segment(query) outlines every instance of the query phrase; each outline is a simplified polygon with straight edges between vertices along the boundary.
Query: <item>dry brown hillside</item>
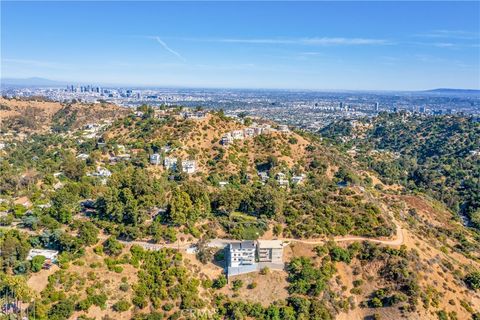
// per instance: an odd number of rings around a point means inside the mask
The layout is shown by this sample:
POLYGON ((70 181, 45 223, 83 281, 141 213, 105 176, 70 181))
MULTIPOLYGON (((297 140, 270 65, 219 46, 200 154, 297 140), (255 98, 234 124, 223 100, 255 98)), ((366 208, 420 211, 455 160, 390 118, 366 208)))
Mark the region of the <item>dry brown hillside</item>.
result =
POLYGON ((95 122, 102 120, 112 120, 129 113, 129 110, 112 104, 86 104, 82 103, 66 104, 42 100, 34 100, 12 99, 0 98, 0 121, 1 129, 5 131, 10 130, 27 133, 38 132, 48 132, 55 124, 62 125, 68 122, 68 126, 73 129, 78 128, 88 123, 95 122))

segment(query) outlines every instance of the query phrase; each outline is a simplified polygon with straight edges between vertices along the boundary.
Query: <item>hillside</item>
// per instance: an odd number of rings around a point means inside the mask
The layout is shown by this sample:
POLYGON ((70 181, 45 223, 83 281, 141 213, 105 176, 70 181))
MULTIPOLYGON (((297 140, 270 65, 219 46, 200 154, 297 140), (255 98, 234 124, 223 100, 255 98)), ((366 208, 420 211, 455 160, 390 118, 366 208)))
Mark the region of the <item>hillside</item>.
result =
POLYGON ((446 204, 450 209, 464 217, 473 227, 480 228, 480 123, 473 118, 451 116, 433 117, 426 117, 419 115, 397 114, 383 114, 372 120, 365 120, 353 125, 349 122, 336 123, 324 129, 322 134, 337 141, 344 140, 344 147, 354 149, 358 160, 377 172, 387 183, 399 183, 411 190, 429 194, 446 204))
POLYGON ((47 101, 43 98, 29 99, 12 99, 0 98, 0 118, 1 130, 5 132, 12 130, 18 133, 43 133, 52 130, 61 132, 71 129, 77 129, 89 123, 96 122, 103 120, 112 120, 129 112, 120 107, 110 104, 85 104, 81 103, 63 104, 56 102, 47 101))
MULTIPOLYGON (((349 147, 370 135, 373 125, 369 123, 335 128, 343 132, 338 134, 329 129, 329 140, 259 119, 225 117, 224 113, 176 108, 151 108, 143 105, 136 113, 128 112, 94 131, 75 124, 7 144, 1 154, 0 173, 0 230, 1 293, 9 292, 24 302, 31 314, 35 311, 36 319, 196 319, 201 318, 228 319, 478 319, 480 310, 480 236, 474 229, 466 228, 444 204, 422 190, 411 193, 401 181, 389 180, 366 165, 360 152, 374 150, 369 144, 358 144, 355 153, 349 147), (261 271, 230 277, 228 284, 222 270, 228 257, 222 247, 234 241, 247 239, 282 240, 284 269, 266 268, 261 271), (25 261, 30 248, 59 250, 58 266, 42 270, 43 261, 25 261), (177 158, 176 166, 169 167, 151 160, 155 154, 163 160, 177 158), (191 172, 186 169, 187 160, 196 163, 191 172)), ((56 124, 65 123, 71 114, 63 106, 51 112, 56 124)))

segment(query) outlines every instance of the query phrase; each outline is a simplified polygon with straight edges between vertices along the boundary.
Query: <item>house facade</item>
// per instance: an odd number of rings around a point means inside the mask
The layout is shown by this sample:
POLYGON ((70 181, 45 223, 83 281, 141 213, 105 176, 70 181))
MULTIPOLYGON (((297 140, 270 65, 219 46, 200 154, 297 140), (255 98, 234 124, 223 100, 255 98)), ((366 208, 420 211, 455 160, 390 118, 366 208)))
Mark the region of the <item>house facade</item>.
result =
POLYGON ((182 161, 182 171, 188 174, 192 174, 196 172, 197 168, 196 165, 196 161, 194 160, 186 160, 182 161))
POLYGON ((256 250, 256 246, 255 241, 248 240, 246 241, 237 242, 233 243, 230 243, 228 247, 228 268, 236 268, 244 266, 254 265, 256 263, 255 256, 256 250))
POLYGON ((164 160, 164 166, 166 170, 172 169, 172 170, 176 169, 177 163, 177 158, 171 157, 165 157, 164 160))
POLYGON ((150 156, 150 164, 155 165, 159 165, 161 162, 161 158, 160 154, 156 153, 155 153, 151 155, 150 156))

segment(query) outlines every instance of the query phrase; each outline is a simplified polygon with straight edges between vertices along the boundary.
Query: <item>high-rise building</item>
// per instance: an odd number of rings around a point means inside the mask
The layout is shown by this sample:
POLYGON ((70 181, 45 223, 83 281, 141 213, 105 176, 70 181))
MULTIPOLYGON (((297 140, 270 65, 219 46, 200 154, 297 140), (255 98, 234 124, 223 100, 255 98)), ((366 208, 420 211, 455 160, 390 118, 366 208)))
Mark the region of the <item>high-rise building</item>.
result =
POLYGON ((377 101, 375 104, 375 111, 377 111, 378 113, 379 109, 379 104, 377 101))

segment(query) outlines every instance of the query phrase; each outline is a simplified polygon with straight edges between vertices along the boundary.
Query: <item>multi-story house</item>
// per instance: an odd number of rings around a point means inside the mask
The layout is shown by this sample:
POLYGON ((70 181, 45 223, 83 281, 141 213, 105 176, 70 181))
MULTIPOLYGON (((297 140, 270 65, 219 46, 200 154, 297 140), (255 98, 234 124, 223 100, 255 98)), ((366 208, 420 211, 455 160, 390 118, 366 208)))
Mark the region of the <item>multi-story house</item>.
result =
POLYGON ((197 168, 196 165, 196 161, 194 160, 186 160, 182 161, 182 171, 188 174, 192 174, 196 172, 197 168))
POLYGON ((176 169, 177 163, 177 158, 171 157, 165 157, 164 160, 164 165, 165 169, 170 170, 170 169, 172 170, 176 169))
POLYGON ((161 162, 161 158, 160 154, 156 153, 150 155, 150 164, 155 165, 159 165, 161 162))

